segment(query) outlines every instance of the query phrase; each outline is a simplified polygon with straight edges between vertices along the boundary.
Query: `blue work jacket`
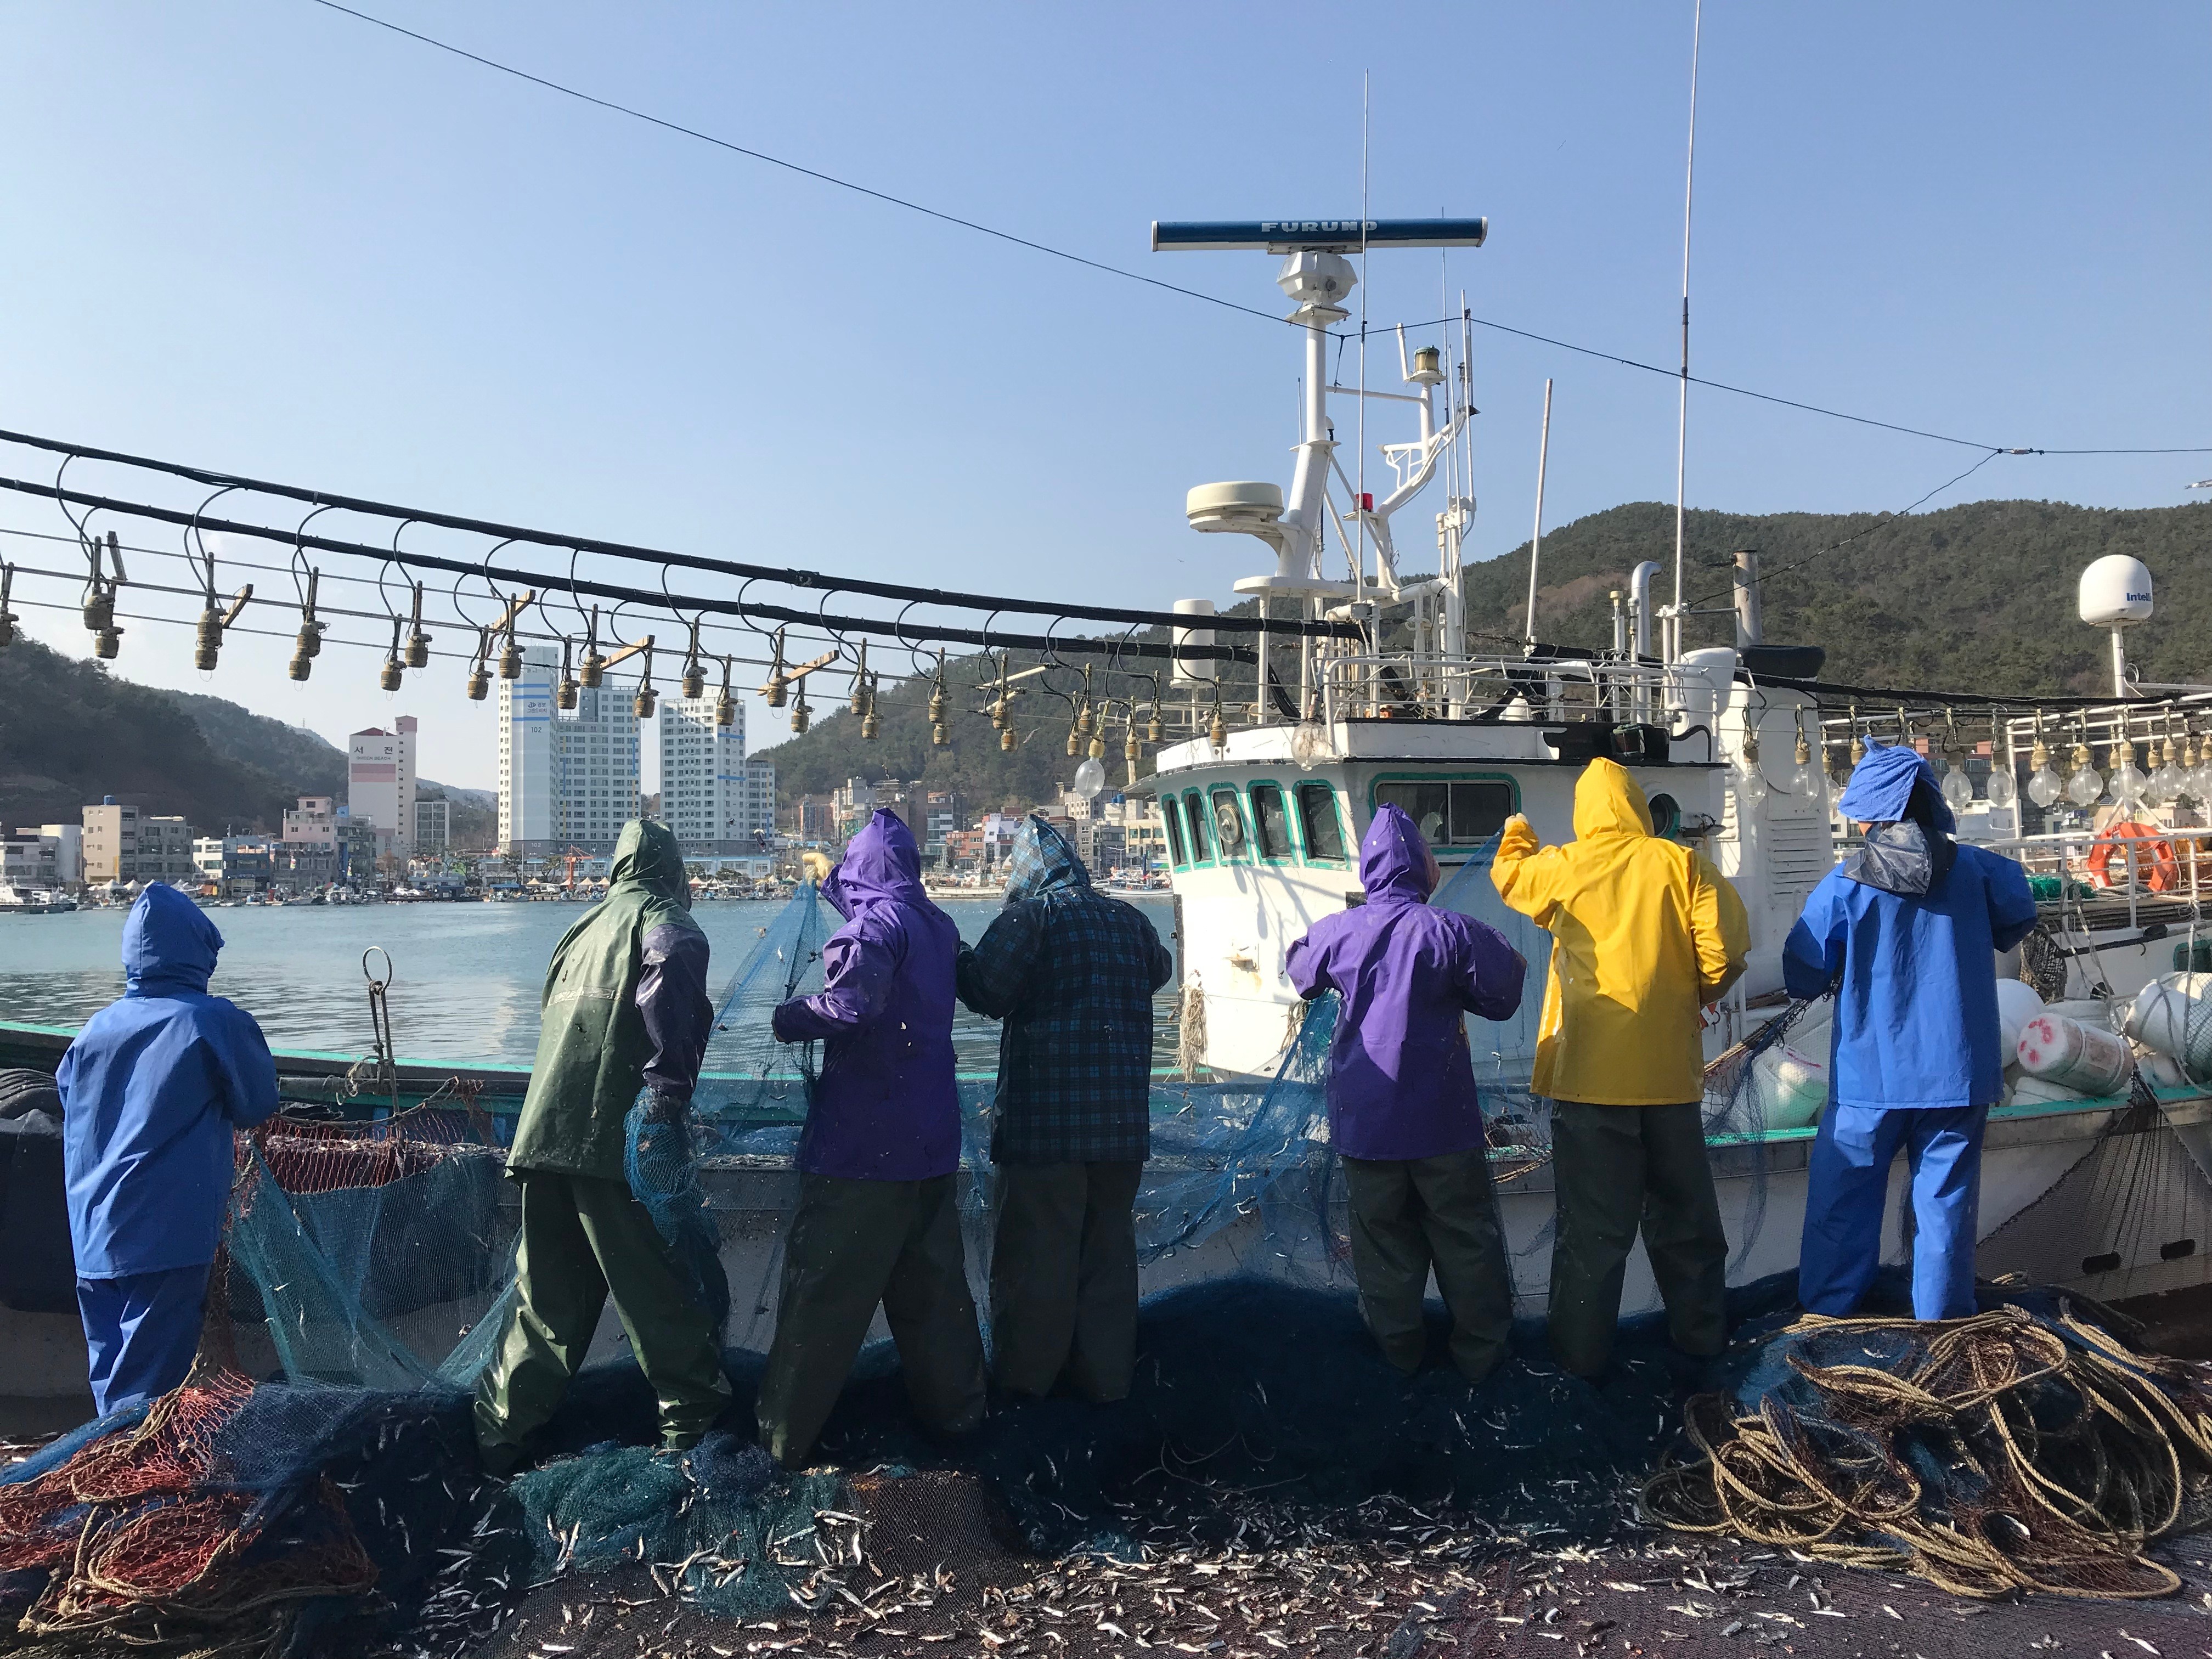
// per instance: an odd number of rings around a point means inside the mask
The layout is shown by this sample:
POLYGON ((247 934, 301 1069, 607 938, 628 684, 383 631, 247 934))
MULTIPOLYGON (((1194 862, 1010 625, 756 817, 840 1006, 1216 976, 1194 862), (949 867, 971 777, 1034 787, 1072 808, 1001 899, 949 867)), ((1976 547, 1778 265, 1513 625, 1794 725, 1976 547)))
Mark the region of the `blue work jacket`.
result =
POLYGON ((122 935, 126 994, 94 1016, 62 1059, 56 1081, 64 1103, 64 1157, 71 1237, 79 1278, 113 1278, 207 1264, 216 1254, 234 1172, 234 1127, 251 1127, 270 1116, 279 1104, 276 1069, 263 1033, 250 1014, 205 990, 223 940, 211 921, 177 888, 155 883, 135 903, 122 935))
POLYGON ((1814 890, 1784 945, 1784 984, 1793 997, 1809 998, 1836 987, 1830 1077, 1831 1103, 1870 1109, 1949 1109, 1996 1104, 2004 1091, 1993 953, 2015 946, 2035 925, 2036 905, 2020 864, 1972 844, 1952 844, 1953 861, 1924 893, 1892 891, 1866 878, 1881 874, 1879 860, 1857 860, 1831 871, 1814 890))

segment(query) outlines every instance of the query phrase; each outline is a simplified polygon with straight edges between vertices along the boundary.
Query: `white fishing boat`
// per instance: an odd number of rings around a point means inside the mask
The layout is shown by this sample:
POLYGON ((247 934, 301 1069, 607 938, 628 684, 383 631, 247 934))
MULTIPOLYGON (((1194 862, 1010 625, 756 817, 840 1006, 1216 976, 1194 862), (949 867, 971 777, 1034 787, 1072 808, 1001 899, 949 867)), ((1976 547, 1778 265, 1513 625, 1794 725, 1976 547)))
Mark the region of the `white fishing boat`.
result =
MULTIPOLYGON (((1286 948, 1317 919, 1360 902, 1357 848, 1377 806, 1395 802, 1423 828, 1445 872, 1438 899, 1500 927, 1529 959, 1529 992, 1513 1019, 1468 1024, 1499 1146, 1504 1211, 1522 1295, 1542 1305, 1553 1206, 1541 1158, 1516 1152, 1534 1054, 1549 937, 1502 907, 1486 875, 1490 846, 1509 815, 1525 813, 1547 843, 1571 839, 1574 783, 1593 756, 1619 760, 1648 795, 1660 830, 1702 848, 1740 891, 1751 917, 1751 963, 1705 1034, 1716 1060, 1784 1008, 1780 949, 1807 896, 1838 857, 1829 762, 1845 771, 1864 737, 1941 742, 1964 707, 1990 731, 1988 780, 1977 793, 1961 757, 1947 787, 1971 834, 2022 860, 2053 891, 2033 947, 2047 1000, 2111 1032, 2130 1000, 2203 925, 2193 816, 2123 786, 2124 744, 2204 704, 2203 689, 2136 686, 2117 630, 2148 612, 2148 574, 2131 560, 2102 561, 2083 579, 2083 620, 2115 629, 2115 701, 2100 708, 2046 703, 2110 755, 2117 805, 2077 783, 2045 834, 2020 835, 2022 792, 2039 806, 2056 782, 2026 700, 1865 691, 1820 683, 1821 650, 1763 640, 1754 563, 1739 556, 1734 645, 1684 650, 1678 606, 1655 601, 1656 561, 1639 564, 1616 593, 1610 649, 1553 647, 1538 638, 1535 538, 1522 649, 1474 650, 1461 587, 1462 554, 1474 517, 1468 337, 1395 352, 1399 383, 1387 390, 1332 385, 1330 328, 1346 319, 1359 249, 1480 246, 1482 221, 1367 221, 1156 226, 1154 247, 1245 247, 1273 254, 1304 352, 1303 427, 1292 481, 1201 483, 1185 503, 1193 530, 1245 534, 1268 546, 1273 568, 1234 583, 1269 616, 1358 623, 1360 640, 1261 635, 1255 701, 1225 700, 1218 661, 1177 663, 1185 739, 1159 750, 1155 789, 1174 869, 1187 1057, 1221 1074, 1265 1073, 1276 1064, 1304 1012, 1284 969, 1286 948), (1364 490, 1330 416, 1334 397, 1403 416, 1404 437, 1379 446, 1389 479, 1364 490), (1398 545, 1431 544, 1437 574, 1401 580, 1398 545), (1398 520, 1426 492, 1432 503, 1417 538, 1400 538, 1398 520), (1858 704, 1898 711, 1886 733, 1853 712, 1858 704)), ((2179 1063, 2145 1068, 2159 1104, 2146 1116, 2142 1093, 2033 1079, 1994 1112, 1979 1211, 1984 1274, 2018 1270, 2107 1295, 2138 1295, 2205 1282, 2212 1218, 2212 1103, 2179 1063), (2066 1224, 2008 1225, 2043 1200, 2066 1224)), ((1825 1088, 1826 1037, 1807 1031, 1792 1075, 1757 1080, 1767 1111, 1714 1126, 1713 1149, 1738 1283, 1795 1266, 1803 1212, 1805 1156, 1825 1088)), ((1200 599, 1181 601, 1189 644, 1212 645, 1200 599)), ((1652 1296, 1640 1247, 1631 1269, 1630 1305, 1652 1296)), ((1906 1251, 1894 1202, 1887 1254, 1906 1251)), ((1480 638, 1497 640, 1504 619, 1484 617, 1480 638)), ((2212 792, 2210 766, 2196 775, 2199 799, 2212 792)), ((2179 778, 2194 743, 2166 762, 2179 778)), ((1991 971, 2020 978, 2016 957, 1991 971)))
POLYGON ((25 915, 44 915, 72 912, 80 908, 76 899, 57 890, 13 884, 0 884, 0 914, 25 915))

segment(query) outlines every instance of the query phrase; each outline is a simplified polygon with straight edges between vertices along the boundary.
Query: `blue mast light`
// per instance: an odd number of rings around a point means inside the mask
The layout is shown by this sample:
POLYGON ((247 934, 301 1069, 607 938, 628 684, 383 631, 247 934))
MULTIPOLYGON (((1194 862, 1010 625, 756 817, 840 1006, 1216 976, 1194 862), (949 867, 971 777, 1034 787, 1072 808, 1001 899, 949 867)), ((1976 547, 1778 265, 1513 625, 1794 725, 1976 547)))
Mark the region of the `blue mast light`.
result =
POLYGON ((1237 222, 1154 222, 1152 240, 1152 251, 1243 250, 1284 253, 1301 252, 1354 252, 1364 247, 1476 247, 1483 245, 1488 230, 1486 217, 1398 220, 1323 219, 1237 222))

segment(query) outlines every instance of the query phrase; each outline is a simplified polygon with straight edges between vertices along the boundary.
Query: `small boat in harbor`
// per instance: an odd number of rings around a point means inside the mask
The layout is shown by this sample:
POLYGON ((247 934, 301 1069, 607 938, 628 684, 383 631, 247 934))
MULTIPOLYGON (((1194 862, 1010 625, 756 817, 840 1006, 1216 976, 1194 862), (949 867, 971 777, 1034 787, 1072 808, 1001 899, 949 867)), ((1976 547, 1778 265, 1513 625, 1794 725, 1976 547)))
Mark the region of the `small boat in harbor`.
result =
POLYGON ((54 890, 0 883, 0 914, 25 915, 45 915, 73 912, 79 908, 77 901, 66 894, 54 890))

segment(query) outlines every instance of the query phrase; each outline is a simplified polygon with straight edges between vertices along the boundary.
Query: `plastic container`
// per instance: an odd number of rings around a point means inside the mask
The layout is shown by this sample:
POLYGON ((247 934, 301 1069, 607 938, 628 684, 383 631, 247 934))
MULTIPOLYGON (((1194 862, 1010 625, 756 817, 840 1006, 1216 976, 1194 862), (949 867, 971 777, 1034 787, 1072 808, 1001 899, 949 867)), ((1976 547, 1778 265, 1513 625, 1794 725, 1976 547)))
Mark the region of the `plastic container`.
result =
POLYGON ((2043 1001, 2032 987, 2017 979, 1998 979, 1996 986, 2001 1030, 2001 1052, 2009 1059, 2016 1050, 2022 1027, 2027 1021, 2044 1011, 2043 1001))
POLYGON ((2166 975, 2140 990, 2130 1006, 2124 1029, 2130 1038, 2178 1061, 2195 1078, 2212 1077, 2212 974, 2183 973, 2166 975))
POLYGON ((2128 1041, 2113 1033, 2048 1011, 2026 1022, 2016 1050, 2019 1064, 2028 1077, 2055 1084, 2084 1097, 2102 1097, 2118 1094, 2124 1088, 2134 1066, 2134 1053, 2128 1041))

